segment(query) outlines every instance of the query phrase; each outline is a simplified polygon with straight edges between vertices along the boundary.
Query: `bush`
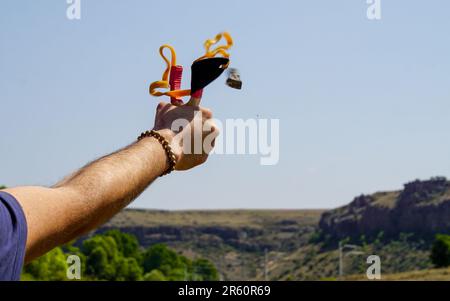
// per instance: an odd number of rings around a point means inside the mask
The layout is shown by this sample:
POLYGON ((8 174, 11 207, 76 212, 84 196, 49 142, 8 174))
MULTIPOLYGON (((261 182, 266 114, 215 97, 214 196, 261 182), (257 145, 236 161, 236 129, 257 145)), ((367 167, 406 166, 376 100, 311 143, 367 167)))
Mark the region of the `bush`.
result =
POLYGON ((143 270, 139 265, 136 259, 131 257, 129 258, 121 258, 119 261, 118 267, 116 271, 116 280, 125 281, 137 281, 142 279, 143 275, 143 270))
POLYGON ((198 277, 199 278, 194 280, 207 281, 218 281, 219 279, 219 274, 216 268, 209 260, 203 259, 198 259, 194 261, 193 262, 192 267, 194 275, 198 277))
POLYGON ((56 248, 43 256, 27 265, 22 274, 22 280, 67 280, 66 273, 68 266, 66 260, 68 255, 76 255, 80 257, 82 265, 82 280, 134 281, 139 280, 154 281, 177 280, 218 280, 218 273, 214 265, 206 259, 197 259, 193 261, 162 244, 156 244, 141 252, 138 241, 134 235, 123 233, 117 230, 112 230, 101 234, 95 235, 83 241, 81 248, 76 247, 71 243, 65 246, 56 248))
POLYGON ((143 262, 144 272, 146 273, 156 269, 160 270, 163 274, 167 276, 171 270, 176 269, 183 269, 187 268, 182 259, 176 252, 170 249, 164 244, 155 244, 146 250, 143 255, 143 262))
POLYGON ((68 266, 66 261, 66 257, 61 248, 58 247, 56 248, 27 265, 24 270, 23 277, 24 280, 40 280, 53 281, 66 280, 67 278, 66 273, 68 266))
POLYGON ((162 272, 156 269, 154 270, 153 270, 149 273, 145 274, 144 279, 144 281, 164 281, 168 280, 166 278, 162 272))
POLYGON ((431 258, 432 262, 435 266, 439 268, 442 267, 446 267, 450 266, 450 237, 449 235, 437 234, 434 242, 432 246, 431 254, 431 258))
POLYGON ((87 259, 86 263, 87 267, 86 271, 88 275, 94 275, 105 280, 116 280, 117 274, 117 268, 120 258, 118 249, 114 238, 101 235, 97 235, 84 241, 82 247, 82 252, 86 255, 87 259))
POLYGON ((113 238, 117 244, 118 250, 124 257, 131 257, 136 259, 140 259, 139 243, 136 236, 130 234, 124 233, 118 230, 109 230, 102 235, 108 236, 113 238))

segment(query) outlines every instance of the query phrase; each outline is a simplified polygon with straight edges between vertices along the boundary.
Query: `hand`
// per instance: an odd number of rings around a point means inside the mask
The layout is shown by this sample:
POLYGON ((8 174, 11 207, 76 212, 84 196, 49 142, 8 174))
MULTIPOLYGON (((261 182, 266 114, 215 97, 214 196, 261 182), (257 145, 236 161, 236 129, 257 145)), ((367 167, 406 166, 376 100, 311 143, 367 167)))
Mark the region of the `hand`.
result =
POLYGON ((157 108, 155 120, 155 124, 153 130, 157 131, 169 141, 172 150, 177 158, 176 170, 187 170, 204 163, 207 159, 214 146, 215 138, 220 134, 212 119, 212 113, 210 110, 196 106, 183 105, 181 106, 174 106, 169 103, 161 102, 157 108))

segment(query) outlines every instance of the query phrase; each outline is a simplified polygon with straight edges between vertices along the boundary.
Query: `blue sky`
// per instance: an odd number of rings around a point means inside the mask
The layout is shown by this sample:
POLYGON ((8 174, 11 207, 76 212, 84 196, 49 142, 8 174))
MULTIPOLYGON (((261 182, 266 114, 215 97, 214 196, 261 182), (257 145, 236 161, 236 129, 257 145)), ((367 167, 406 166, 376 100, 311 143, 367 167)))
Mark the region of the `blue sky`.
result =
POLYGON ((131 1, 81 0, 81 20, 69 21, 66 17, 66 0, 45 1, 3 0, 0 4, 0 109, 2 128, 0 147, 0 182, 6 185, 50 185, 89 161, 129 143, 142 131, 151 127, 155 106, 159 100, 148 95, 148 84, 161 76, 163 65, 157 51, 161 44, 170 43, 177 49, 179 63, 187 66, 203 52, 202 41, 221 31, 228 30, 236 41, 231 53, 233 66, 240 69, 244 83, 242 92, 227 88, 222 77, 205 91, 203 105, 212 108, 216 118, 280 118, 280 160, 277 166, 260 166, 258 156, 212 156, 206 165, 187 173, 174 174, 157 181, 132 206, 137 207, 171 209, 226 208, 328 208, 343 205, 359 194, 399 188, 409 180, 440 175, 450 176, 449 156, 450 152, 450 58, 449 20, 450 2, 442 0, 418 1, 382 1, 382 20, 373 22, 366 18, 367 1, 358 0, 298 1, 131 1))

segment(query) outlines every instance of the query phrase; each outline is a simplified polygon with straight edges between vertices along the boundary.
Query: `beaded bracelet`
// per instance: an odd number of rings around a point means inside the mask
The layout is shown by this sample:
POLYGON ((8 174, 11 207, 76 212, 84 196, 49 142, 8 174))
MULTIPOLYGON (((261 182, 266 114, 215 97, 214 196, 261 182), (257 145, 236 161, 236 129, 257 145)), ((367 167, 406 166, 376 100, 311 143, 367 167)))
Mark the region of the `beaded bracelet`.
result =
POLYGON ((145 131, 138 137, 138 141, 146 137, 152 137, 156 138, 163 147, 166 153, 169 165, 169 168, 160 176, 169 175, 173 170, 174 172, 177 161, 176 157, 171 148, 168 141, 159 133, 153 130, 149 131, 145 131))

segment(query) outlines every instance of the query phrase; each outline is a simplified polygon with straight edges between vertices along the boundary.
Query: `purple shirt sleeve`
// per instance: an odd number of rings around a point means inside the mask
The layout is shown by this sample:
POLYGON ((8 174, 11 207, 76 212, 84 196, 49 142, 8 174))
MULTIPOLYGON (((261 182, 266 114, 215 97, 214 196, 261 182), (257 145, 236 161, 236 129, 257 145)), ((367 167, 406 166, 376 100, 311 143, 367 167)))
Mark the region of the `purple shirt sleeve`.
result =
POLYGON ((27 234, 27 226, 25 217, 22 208, 13 196, 5 192, 0 192, 0 281, 11 280, 20 280, 21 271, 24 263, 25 249, 27 234))

